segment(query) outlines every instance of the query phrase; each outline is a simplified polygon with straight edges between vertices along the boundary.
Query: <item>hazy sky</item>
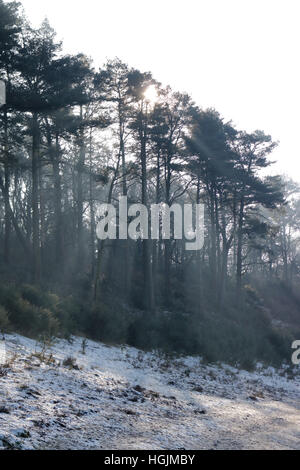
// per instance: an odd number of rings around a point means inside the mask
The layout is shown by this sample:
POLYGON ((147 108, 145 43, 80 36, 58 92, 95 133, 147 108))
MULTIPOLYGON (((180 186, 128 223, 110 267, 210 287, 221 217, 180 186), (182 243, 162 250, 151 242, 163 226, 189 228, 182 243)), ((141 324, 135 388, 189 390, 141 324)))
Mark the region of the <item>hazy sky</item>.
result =
POLYGON ((274 159, 278 161, 274 171, 284 172, 300 182, 300 146, 299 142, 300 76, 299 56, 300 34, 299 22, 300 6, 299 0, 85 0, 22 0, 28 18, 37 26, 46 15, 62 40, 66 52, 83 52, 92 57, 97 65, 102 65, 107 58, 117 57, 143 71, 151 71, 156 79, 164 84, 170 84, 175 90, 188 92, 201 107, 214 107, 228 120, 233 120, 237 127, 250 131, 260 128, 281 142, 279 149, 274 154, 274 159))

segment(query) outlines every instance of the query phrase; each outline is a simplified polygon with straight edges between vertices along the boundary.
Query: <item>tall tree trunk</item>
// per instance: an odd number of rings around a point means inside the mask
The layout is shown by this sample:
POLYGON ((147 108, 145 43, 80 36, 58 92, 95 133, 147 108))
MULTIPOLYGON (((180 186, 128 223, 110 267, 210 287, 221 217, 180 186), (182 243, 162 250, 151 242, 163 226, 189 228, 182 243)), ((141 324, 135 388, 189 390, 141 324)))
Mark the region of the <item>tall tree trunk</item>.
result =
MULTIPOLYGON (((10 220, 15 231, 18 239, 24 251, 28 258, 28 261, 31 262, 33 257, 32 250, 29 242, 25 235, 22 231, 19 226, 16 218, 13 212, 9 200, 8 202, 7 209, 9 214, 10 220)), ((0 174, 0 188, 3 195, 4 197, 5 191, 5 183, 0 174)))
POLYGON ((229 248, 227 243, 225 242, 223 246, 222 258, 221 271, 220 277, 219 292, 218 305, 220 311, 222 308, 223 303, 226 284, 228 273, 228 260, 229 248))
MULTIPOLYGON (((144 286, 146 305, 145 305, 148 312, 153 312, 155 307, 154 304, 153 279, 152 275, 151 256, 151 242, 148 238, 147 240, 143 240, 143 260, 144 282, 144 286)), ((142 178, 142 204, 146 207, 148 207, 147 186, 147 152, 146 148, 147 138, 147 133, 146 128, 147 124, 145 124, 145 127, 141 133, 141 156, 142 178)))
MULTIPOLYGON (((202 289, 202 265, 201 261, 202 259, 202 255, 201 250, 198 250, 196 254, 196 261, 198 268, 198 314, 201 314, 202 308, 202 296, 203 298, 202 289)), ((198 174, 197 187, 197 203, 199 206, 200 202, 200 185, 201 179, 200 181, 200 177, 198 174)))
POLYGON ((7 111, 5 108, 4 115, 4 179, 5 177, 4 184, 4 192, 3 197, 4 195, 5 211, 5 223, 4 246, 4 261, 7 266, 10 262, 10 242, 11 228, 10 205, 10 169, 9 165, 8 144, 8 120, 7 111))
POLYGON ((95 206, 93 190, 93 184, 92 151, 92 130, 90 130, 89 153, 89 163, 90 167, 89 184, 89 198, 91 226, 90 239, 90 246, 91 268, 91 274, 93 280, 95 278, 96 260, 95 256, 96 242, 96 227, 95 206))
POLYGON ((210 261, 210 266, 212 282, 212 287, 216 292, 217 282, 217 254, 216 249, 217 251, 216 234, 216 226, 215 207, 215 203, 213 194, 211 191, 210 196, 210 257, 209 255, 210 261))
MULTIPOLYGON (((156 297, 158 293, 159 288, 157 280, 158 280, 159 260, 159 254, 160 240, 156 241, 153 241, 152 266, 153 286, 154 296, 156 297)), ((158 151, 157 154, 156 177, 156 205, 160 204, 161 200, 161 193, 160 170, 160 151, 158 151)))
MULTIPOLYGON (((166 306, 170 306, 171 300, 171 288, 170 284, 171 270, 171 255, 172 253, 171 240, 165 240, 164 244, 165 250, 165 255, 164 259, 165 267, 165 300, 166 306)), ((166 178, 166 203, 169 208, 172 201, 170 201, 171 197, 171 159, 168 154, 166 161, 166 166, 165 170, 166 178)))
POLYGON ((32 271, 32 275, 33 283, 39 283, 41 279, 41 269, 40 246, 40 232, 39 197, 39 166, 40 144, 40 135, 39 130, 38 117, 36 113, 33 113, 32 128, 32 220, 33 242, 33 252, 32 271))
POLYGON ((60 158, 59 137, 56 133, 55 140, 55 150, 52 161, 54 181, 54 188, 55 192, 54 197, 55 224, 55 249, 56 265, 58 270, 63 274, 64 272, 64 244, 63 227, 62 204, 62 189, 61 185, 60 164, 59 165, 60 158))
MULTIPOLYGON (((126 157, 125 148, 124 133, 125 135, 124 126, 122 109, 121 98, 119 94, 119 125, 120 147, 121 162, 122 172, 122 192, 124 197, 128 197, 128 192, 126 170, 126 157)), ((128 298, 130 286, 129 265, 129 239, 125 240, 121 240, 120 245, 123 252, 123 261, 122 266, 123 270, 123 274, 122 276, 123 280, 122 284, 124 289, 123 294, 126 299, 128 298)))
MULTIPOLYGON (((83 238, 84 236, 83 229, 84 231, 83 220, 84 203, 83 201, 83 176, 86 154, 85 144, 84 139, 84 133, 83 126, 80 130, 80 143, 78 167, 77 178, 77 234, 78 238, 77 257, 77 270, 82 271, 83 264, 84 260, 84 242, 83 238)), ((81 127, 83 125, 83 109, 81 105, 80 115, 81 119, 81 127)))
POLYGON ((283 268, 283 279, 287 284, 288 282, 288 248, 286 228, 285 223, 282 228, 282 248, 283 268))
POLYGON ((219 211, 219 207, 217 194, 215 189, 214 196, 215 211, 216 231, 216 257, 217 255, 216 264, 216 268, 217 272, 216 273, 217 285, 219 284, 221 275, 222 263, 221 249, 220 240, 220 228, 219 211))
POLYGON ((40 163, 38 168, 39 178, 39 196, 40 218, 40 247, 41 265, 42 267, 45 259, 45 253, 44 253, 46 238, 46 213, 44 193, 43 184, 43 179, 42 166, 40 163))
POLYGON ((243 238, 244 216, 244 209, 245 207, 244 196, 242 196, 240 204, 240 208, 238 222, 237 246, 237 272, 236 276, 237 284, 237 289, 239 295, 241 293, 242 283, 242 264, 243 260, 242 260, 243 238))

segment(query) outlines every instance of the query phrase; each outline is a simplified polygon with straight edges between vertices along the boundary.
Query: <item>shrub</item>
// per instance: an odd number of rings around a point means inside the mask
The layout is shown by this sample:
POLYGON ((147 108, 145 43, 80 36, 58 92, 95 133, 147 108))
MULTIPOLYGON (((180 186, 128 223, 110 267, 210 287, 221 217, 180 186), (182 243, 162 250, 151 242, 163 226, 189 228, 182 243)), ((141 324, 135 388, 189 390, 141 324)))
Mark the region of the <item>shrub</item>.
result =
POLYGON ((63 366, 70 368, 70 369, 79 370, 79 368, 77 364, 76 363, 76 359, 70 356, 71 357, 66 358, 63 362, 63 366))
POLYGON ((35 336, 42 333, 51 336, 58 335, 60 328, 60 324, 56 314, 55 308, 51 308, 43 307, 50 304, 51 296, 40 294, 37 288, 30 286, 25 286, 21 287, 20 291, 16 288, 10 287, 1 287, 0 292, 0 302, 3 306, 2 318, 6 324, 8 317, 12 326, 18 332, 35 336))
POLYGON ((61 335, 68 337, 73 334, 79 333, 96 340, 112 344, 127 344, 145 350, 160 350, 166 353, 201 355, 206 361, 213 362, 221 361, 234 364, 251 370, 256 361, 277 365, 290 358, 291 338, 282 331, 275 330, 272 324, 270 315, 262 303, 257 291, 250 286, 245 287, 244 300, 241 305, 236 305, 236 299, 226 302, 221 312, 213 311, 206 302, 202 310, 189 308, 184 312, 180 301, 175 301, 171 312, 158 312, 154 315, 150 315, 140 310, 123 307, 115 299, 114 303, 109 295, 96 305, 92 305, 87 296, 83 301, 79 295, 62 298, 29 285, 18 287, 1 285, 0 291, 0 328, 8 328, 8 318, 15 331, 35 337, 42 335, 49 337, 61 335))
POLYGON ((5 333, 8 329, 10 325, 8 313, 4 307, 0 306, 0 331, 3 333, 5 333))
POLYGON ((99 302, 95 307, 92 308, 88 314, 85 325, 85 330, 90 337, 94 339, 110 343, 115 343, 117 344, 126 343, 128 334, 128 329, 130 322, 130 316, 120 307, 107 305, 99 302))

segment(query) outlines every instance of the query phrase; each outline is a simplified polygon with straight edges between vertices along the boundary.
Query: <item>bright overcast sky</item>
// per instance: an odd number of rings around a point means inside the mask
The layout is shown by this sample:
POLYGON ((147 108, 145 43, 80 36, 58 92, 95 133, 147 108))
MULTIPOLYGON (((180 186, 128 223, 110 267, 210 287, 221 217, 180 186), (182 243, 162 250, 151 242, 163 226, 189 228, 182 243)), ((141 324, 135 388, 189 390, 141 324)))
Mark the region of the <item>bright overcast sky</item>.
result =
POLYGON ((27 16, 36 27, 46 15, 64 43, 65 52, 82 52, 92 57, 97 65, 102 65, 107 58, 118 57, 130 65, 144 71, 151 71, 156 79, 164 84, 170 84, 175 90, 188 92, 200 107, 215 107, 226 120, 232 120, 238 128, 248 130, 262 129, 282 143, 273 156, 277 161, 276 172, 284 172, 300 182, 300 147, 299 143, 300 75, 299 57, 300 31, 299 23, 300 0, 101 0, 22 0, 27 16))

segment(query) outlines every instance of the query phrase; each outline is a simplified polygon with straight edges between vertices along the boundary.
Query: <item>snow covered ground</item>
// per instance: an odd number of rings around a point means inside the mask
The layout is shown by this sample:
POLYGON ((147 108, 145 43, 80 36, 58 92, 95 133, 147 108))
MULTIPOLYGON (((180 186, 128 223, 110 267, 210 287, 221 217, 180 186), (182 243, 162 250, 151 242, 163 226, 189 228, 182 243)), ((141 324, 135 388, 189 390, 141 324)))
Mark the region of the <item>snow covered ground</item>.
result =
POLYGON ((238 449, 300 449, 300 382, 299 367, 295 376, 287 371, 261 368, 252 374, 225 365, 217 366, 206 366, 199 358, 168 359, 157 354, 144 353, 131 348, 111 347, 88 341, 85 354, 82 353, 82 338, 72 338, 72 344, 66 341, 58 341, 41 355, 41 344, 17 335, 6 337, 6 364, 0 370, 0 449, 14 448, 25 449, 54 449, 159 450, 238 449), (77 362, 67 361, 67 365, 62 363, 70 357, 75 358, 77 362))

